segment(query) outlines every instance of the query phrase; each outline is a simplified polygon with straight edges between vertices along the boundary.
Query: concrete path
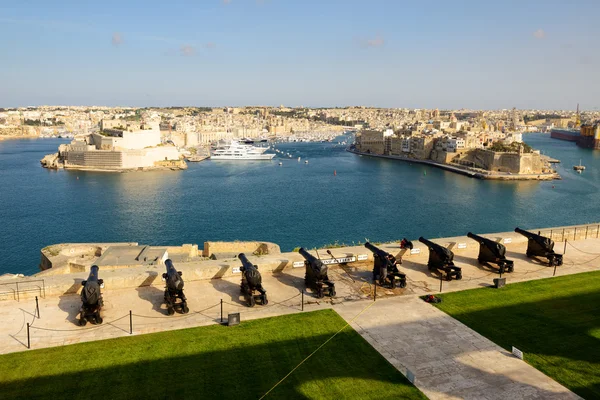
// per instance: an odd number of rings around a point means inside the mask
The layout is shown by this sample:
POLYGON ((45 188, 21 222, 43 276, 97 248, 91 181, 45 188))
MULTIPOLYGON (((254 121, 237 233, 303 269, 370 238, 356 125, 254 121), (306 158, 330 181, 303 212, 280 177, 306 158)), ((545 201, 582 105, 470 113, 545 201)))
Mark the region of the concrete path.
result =
MULTIPOLYGON (((431 399, 570 399, 580 399, 575 394, 531 366, 441 311, 414 296, 379 300, 351 324, 357 331, 394 366, 406 375, 408 369, 414 374, 416 386, 431 399)), ((336 311, 346 319, 351 321, 365 305, 365 301, 336 307, 336 311)))

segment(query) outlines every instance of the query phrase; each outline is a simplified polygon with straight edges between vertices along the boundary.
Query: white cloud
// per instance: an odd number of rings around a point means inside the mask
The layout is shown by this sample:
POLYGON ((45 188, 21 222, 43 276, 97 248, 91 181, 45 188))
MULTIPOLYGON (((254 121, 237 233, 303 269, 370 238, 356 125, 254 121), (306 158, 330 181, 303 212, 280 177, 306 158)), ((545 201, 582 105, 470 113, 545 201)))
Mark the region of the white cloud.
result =
POLYGON ((545 38, 546 33, 545 32, 543 29, 539 29, 534 32, 533 31, 533 36, 537 39, 541 39, 545 38))
POLYGON ((114 32, 112 36, 112 41, 111 41, 113 46, 118 46, 122 44, 123 42, 123 36, 118 32, 114 32))
POLYGON ((380 47, 384 45, 385 43, 385 39, 379 35, 378 34, 375 38, 369 39, 361 39, 359 40, 360 44, 360 46, 365 48, 376 47, 380 47))
POLYGON ((182 45, 180 49, 181 55, 186 56, 193 56, 196 52, 196 51, 195 47, 188 45, 182 45))

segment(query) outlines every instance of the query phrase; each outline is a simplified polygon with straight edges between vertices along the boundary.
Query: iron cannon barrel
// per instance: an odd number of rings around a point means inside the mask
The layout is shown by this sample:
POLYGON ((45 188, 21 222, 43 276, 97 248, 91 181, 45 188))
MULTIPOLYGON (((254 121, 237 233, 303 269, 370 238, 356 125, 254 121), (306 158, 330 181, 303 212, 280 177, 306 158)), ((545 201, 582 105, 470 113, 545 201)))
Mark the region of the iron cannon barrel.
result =
POLYGON ((474 234, 468 231, 467 235, 468 237, 477 241, 484 242, 489 242, 493 240, 474 234))
POLYGON ((249 261, 244 253, 240 253, 238 256, 238 258, 241 262, 244 267, 248 268, 253 266, 253 264, 249 261))
POLYGON ((299 253, 311 264, 316 262, 317 260, 317 258, 312 255, 302 247, 299 249, 299 253))
POLYGON ((173 264, 171 259, 167 259, 166 261, 165 259, 165 264, 166 270, 168 274, 171 273, 177 273, 177 272, 173 264))
POLYGON ((384 257, 388 255, 388 253, 381 249, 373 245, 369 242, 366 242, 364 245, 365 247, 375 254, 384 257))
POLYGON ((98 281, 98 275, 99 267, 96 265, 92 265, 90 269, 90 271, 87 281, 98 281))
POLYGON ((539 236, 539 235, 536 234, 516 227, 514 231, 530 239, 532 239, 539 236))
POLYGON ((441 246, 437 244, 428 240, 421 236, 418 240, 422 243, 427 245, 427 246, 436 248, 441 246))

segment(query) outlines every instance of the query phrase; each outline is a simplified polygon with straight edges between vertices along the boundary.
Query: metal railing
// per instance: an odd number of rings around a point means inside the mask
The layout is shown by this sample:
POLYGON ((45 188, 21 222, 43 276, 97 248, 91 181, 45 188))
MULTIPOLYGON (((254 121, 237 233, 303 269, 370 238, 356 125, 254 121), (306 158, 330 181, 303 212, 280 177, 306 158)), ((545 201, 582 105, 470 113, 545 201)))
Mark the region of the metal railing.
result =
POLYGON ((0 296, 13 294, 14 300, 20 301, 21 294, 33 292, 37 292, 43 298, 45 298, 45 283, 43 279, 39 279, 37 280, 20 281, 10 282, 6 282, 0 283, 0 296))
POLYGON ((545 229, 539 231, 542 236, 546 236, 555 241, 563 242, 566 240, 584 240, 590 238, 600 238, 600 224, 587 224, 585 225, 581 225, 557 229, 545 229))

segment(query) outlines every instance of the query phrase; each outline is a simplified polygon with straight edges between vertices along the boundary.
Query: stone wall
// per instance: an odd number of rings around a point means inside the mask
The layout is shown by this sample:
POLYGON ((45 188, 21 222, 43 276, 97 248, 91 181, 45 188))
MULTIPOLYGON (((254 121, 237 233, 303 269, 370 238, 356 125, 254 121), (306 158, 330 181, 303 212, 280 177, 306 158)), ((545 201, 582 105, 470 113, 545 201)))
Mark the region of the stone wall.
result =
POLYGON ((253 253, 262 254, 277 254, 281 253, 279 245, 268 242, 239 242, 205 242, 203 254, 204 257, 209 257, 216 253, 233 253, 237 254, 242 253, 255 254, 253 253))
POLYGON ((515 174, 539 174, 545 171, 544 164, 539 154, 535 153, 522 153, 524 154, 512 153, 494 152, 490 150, 478 149, 470 151, 465 160, 473 163, 474 167, 484 169, 495 172, 501 172, 505 173, 509 172, 515 174))

